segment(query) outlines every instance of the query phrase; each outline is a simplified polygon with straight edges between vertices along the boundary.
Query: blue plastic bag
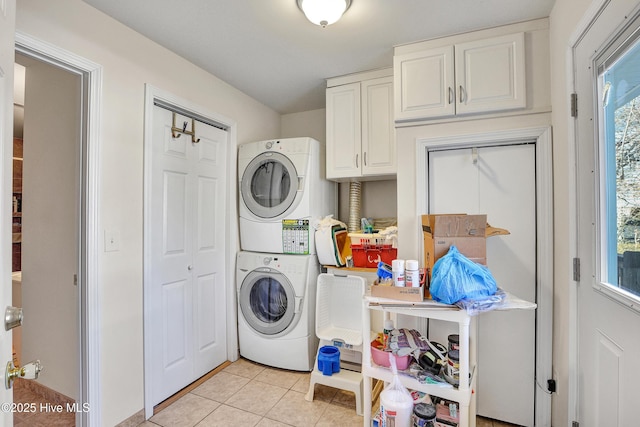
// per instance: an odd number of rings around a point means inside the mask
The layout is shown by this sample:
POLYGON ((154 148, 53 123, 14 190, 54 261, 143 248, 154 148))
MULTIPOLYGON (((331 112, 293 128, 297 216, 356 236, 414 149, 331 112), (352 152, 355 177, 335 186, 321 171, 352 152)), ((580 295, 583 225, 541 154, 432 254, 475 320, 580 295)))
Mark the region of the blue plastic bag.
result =
POLYGON ((469 300, 486 298, 496 293, 497 287, 495 280, 487 267, 472 261, 460 253, 455 246, 451 246, 447 254, 441 258, 437 260, 433 268, 430 292, 434 300, 448 304, 453 304, 463 299, 469 300))

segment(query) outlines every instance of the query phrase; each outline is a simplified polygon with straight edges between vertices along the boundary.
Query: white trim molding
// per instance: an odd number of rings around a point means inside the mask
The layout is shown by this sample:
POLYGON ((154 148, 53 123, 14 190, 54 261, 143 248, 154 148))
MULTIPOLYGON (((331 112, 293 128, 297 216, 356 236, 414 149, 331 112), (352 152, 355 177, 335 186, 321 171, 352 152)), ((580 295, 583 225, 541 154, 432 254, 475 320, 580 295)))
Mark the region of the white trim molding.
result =
POLYGON ((63 49, 17 31, 15 35, 16 51, 31 57, 64 69, 81 77, 82 83, 82 118, 81 122, 82 146, 82 162, 80 198, 80 215, 81 219, 79 273, 79 324, 80 380, 79 388, 80 404, 90 404, 91 411, 78 413, 76 422, 78 426, 99 426, 101 422, 100 363, 100 330, 101 322, 99 298, 100 285, 99 280, 99 240, 100 160, 101 143, 100 134, 101 100, 102 96, 102 66, 63 49))
POLYGON ((465 148, 502 145, 509 145, 520 142, 534 142, 536 161, 536 189, 537 271, 536 291, 537 295, 536 336, 536 383, 535 426, 551 426, 551 395, 547 390, 547 379, 553 378, 552 366, 553 324, 553 193, 552 132, 549 126, 531 128, 499 131, 486 133, 430 138, 420 138, 416 140, 416 214, 420 215, 428 211, 428 181, 427 161, 428 151, 457 148, 465 148))

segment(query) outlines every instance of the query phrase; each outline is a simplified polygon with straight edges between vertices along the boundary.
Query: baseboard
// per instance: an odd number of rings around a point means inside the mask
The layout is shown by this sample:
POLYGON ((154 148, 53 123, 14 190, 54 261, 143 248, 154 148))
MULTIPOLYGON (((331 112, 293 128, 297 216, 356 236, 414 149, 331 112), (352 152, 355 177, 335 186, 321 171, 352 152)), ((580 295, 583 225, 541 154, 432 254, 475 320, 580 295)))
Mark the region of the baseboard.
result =
POLYGON ((72 405, 75 401, 75 400, 67 396, 44 385, 37 381, 20 378, 17 378, 14 383, 14 387, 25 389, 44 398, 48 402, 55 405, 61 405, 66 408, 67 404, 72 405))

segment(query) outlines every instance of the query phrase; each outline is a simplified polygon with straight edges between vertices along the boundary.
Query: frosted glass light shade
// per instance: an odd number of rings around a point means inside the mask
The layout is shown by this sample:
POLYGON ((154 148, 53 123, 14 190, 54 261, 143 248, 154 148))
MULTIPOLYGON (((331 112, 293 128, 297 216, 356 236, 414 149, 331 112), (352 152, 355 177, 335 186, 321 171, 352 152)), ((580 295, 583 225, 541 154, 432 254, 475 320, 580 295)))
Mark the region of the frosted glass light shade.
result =
POLYGON ((298 7, 303 11, 308 20, 315 24, 323 27, 323 28, 338 21, 350 5, 351 0, 297 0, 298 7))

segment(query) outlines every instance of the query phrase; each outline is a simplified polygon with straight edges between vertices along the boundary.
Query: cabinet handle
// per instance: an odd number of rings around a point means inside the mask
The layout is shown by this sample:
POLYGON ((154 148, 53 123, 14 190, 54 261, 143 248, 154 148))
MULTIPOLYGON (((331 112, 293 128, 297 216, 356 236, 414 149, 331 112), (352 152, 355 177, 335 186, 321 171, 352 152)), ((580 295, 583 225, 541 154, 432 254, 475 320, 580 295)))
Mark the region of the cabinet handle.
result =
POLYGON ((452 87, 449 87, 448 90, 448 95, 449 95, 448 99, 448 103, 451 104, 452 104, 454 97, 454 91, 452 87))
POLYGON ((358 165, 358 156, 360 155, 356 154, 355 162, 356 164, 356 168, 360 167, 358 165))
POLYGON ((364 166, 367 166, 367 154, 368 153, 364 152, 364 156, 363 158, 364 164, 363 162, 364 166))
POLYGON ((464 89, 462 85, 460 85, 459 88, 459 102, 462 103, 464 102, 465 95, 464 93, 464 89))

